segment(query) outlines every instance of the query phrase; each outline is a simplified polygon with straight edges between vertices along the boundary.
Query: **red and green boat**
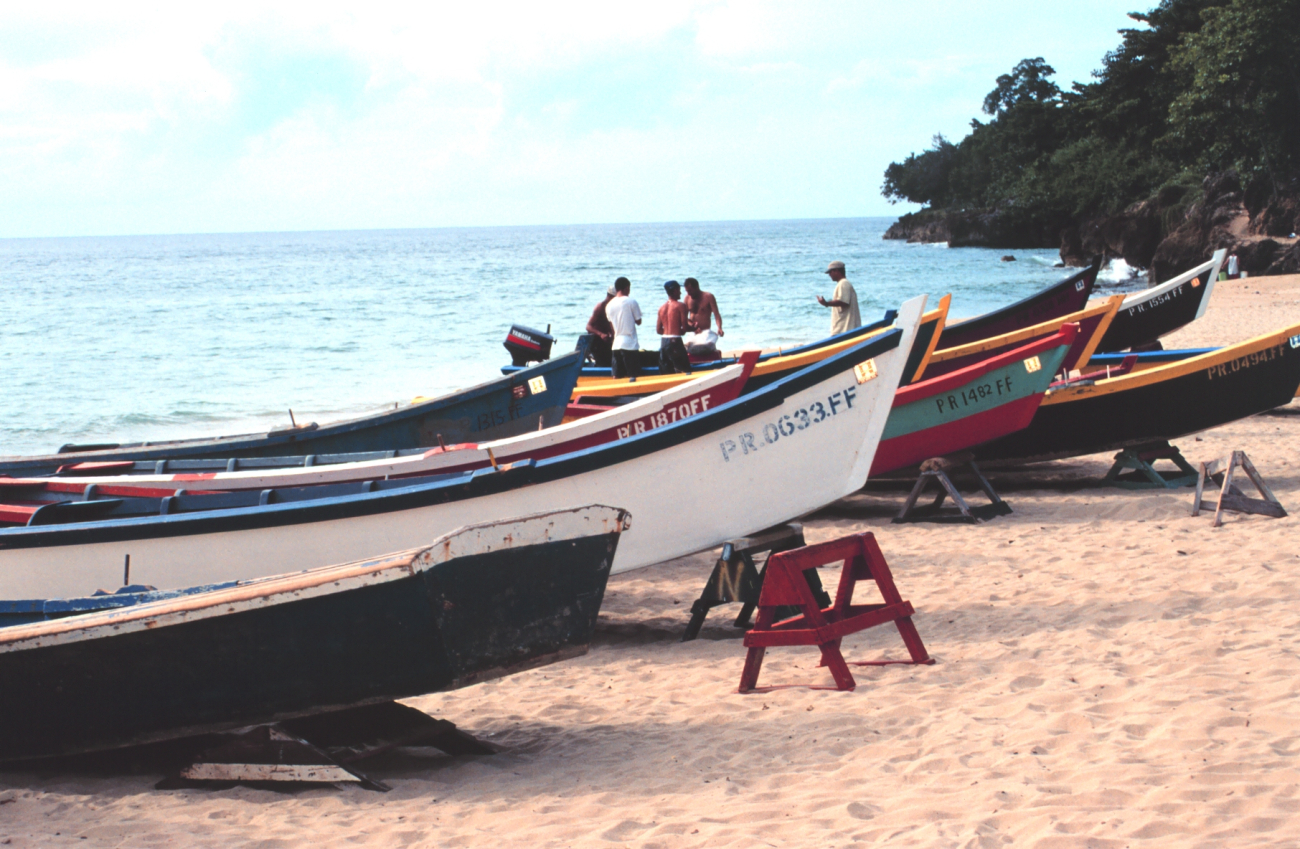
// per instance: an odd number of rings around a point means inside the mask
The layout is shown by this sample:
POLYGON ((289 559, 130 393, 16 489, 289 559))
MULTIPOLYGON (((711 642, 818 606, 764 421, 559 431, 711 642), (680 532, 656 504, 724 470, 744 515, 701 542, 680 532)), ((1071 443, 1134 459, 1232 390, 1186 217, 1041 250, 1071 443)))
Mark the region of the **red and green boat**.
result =
POLYGON ((1029 426, 1053 379, 1081 331, 1077 323, 1063 325, 1058 332, 952 372, 897 389, 869 476, 874 476, 916 465, 926 459, 968 449, 1016 432, 1029 426))

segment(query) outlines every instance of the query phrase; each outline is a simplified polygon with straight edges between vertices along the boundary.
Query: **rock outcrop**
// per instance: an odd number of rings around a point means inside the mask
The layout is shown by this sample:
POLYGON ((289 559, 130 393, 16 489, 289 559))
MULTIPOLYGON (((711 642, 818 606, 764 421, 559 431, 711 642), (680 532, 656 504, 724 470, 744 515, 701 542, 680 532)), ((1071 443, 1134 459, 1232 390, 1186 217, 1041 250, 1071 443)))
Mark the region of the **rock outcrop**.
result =
POLYGON ((1057 221, 1039 221, 1017 211, 995 210, 924 210, 903 216, 886 231, 884 238, 928 243, 947 242, 950 247, 978 247, 1008 249, 1021 249, 1057 247, 1061 223, 1057 221))
POLYGON ((1173 185, 1115 215, 1093 217, 1080 223, 1064 218, 1034 218, 1018 210, 925 210, 903 216, 888 229, 884 238, 919 242, 947 242, 950 247, 1025 248, 1059 247, 1061 259, 1066 266, 1085 266, 1094 255, 1124 259, 1131 267, 1148 269, 1151 286, 1205 261, 1216 249, 1225 248, 1237 255, 1239 269, 1250 274, 1300 273, 1300 241, 1293 235, 1300 227, 1300 179, 1279 191, 1269 184, 1258 182, 1244 189, 1235 171, 1207 175, 1198 193, 1194 187, 1173 185))
POLYGON ((1149 277, 1153 284, 1171 277, 1189 267, 1204 261, 1215 249, 1226 248, 1237 255, 1239 270, 1252 275, 1290 273, 1300 264, 1297 240, 1291 237, 1300 219, 1300 186, 1291 186, 1292 192, 1275 194, 1256 191, 1256 198, 1243 191, 1238 175, 1232 171, 1210 175, 1205 179, 1201 198, 1189 207, 1182 219, 1161 242, 1149 265, 1149 277))

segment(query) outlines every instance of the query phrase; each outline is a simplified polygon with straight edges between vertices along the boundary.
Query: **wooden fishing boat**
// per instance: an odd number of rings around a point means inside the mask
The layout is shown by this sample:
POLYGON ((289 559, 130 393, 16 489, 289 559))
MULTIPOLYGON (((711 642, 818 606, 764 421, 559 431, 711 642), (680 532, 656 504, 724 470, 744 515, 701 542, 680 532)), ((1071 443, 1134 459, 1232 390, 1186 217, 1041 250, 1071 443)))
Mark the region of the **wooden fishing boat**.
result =
MULTIPOLYGON (((817 346, 808 346, 765 359, 761 356, 743 391, 747 393, 756 390, 793 372, 848 349, 865 338, 870 338, 883 332, 888 328, 878 328, 869 333, 854 335, 847 339, 817 346)), ((635 379, 596 378, 580 377, 574 393, 575 401, 592 404, 623 402, 677 386, 690 379, 686 374, 640 376, 635 379)), ((913 377, 926 367, 947 313, 949 297, 945 295, 937 309, 926 312, 917 326, 903 375, 913 377)))
POLYGON ((53 475, 62 466, 79 463, 175 458, 267 457, 417 448, 511 436, 561 423, 591 337, 582 336, 574 352, 511 375, 431 399, 418 399, 410 404, 353 419, 320 426, 315 423, 259 433, 210 438, 130 444, 64 445, 55 455, 0 457, 0 475, 53 475))
POLYGON ((960 321, 947 323, 939 343, 942 348, 951 348, 970 344, 1009 333, 1074 313, 1084 308, 1092 292, 1100 266, 1099 258, 1085 269, 1033 295, 995 311, 960 321))
POLYGON ((1078 325, 1066 324, 1057 333, 951 373, 898 389, 869 475, 874 476, 915 465, 927 459, 967 449, 1027 427, 1079 332, 1078 325))
POLYGON ((1080 331, 1061 366, 1061 370, 1075 370, 1089 359, 1114 317, 1123 299, 1122 295, 1115 295, 1103 301, 1089 305, 1062 318, 1056 318, 1012 332, 973 343, 935 351, 922 377, 929 378, 950 373, 1035 340, 1053 336, 1066 322, 1080 325, 1080 331))
POLYGON ((1149 344, 1201 317, 1207 306, 1227 250, 1219 249, 1210 260, 1159 285, 1127 296, 1097 348, 1098 352, 1114 352, 1149 344))
POLYGON ((982 446, 974 452, 982 460, 1030 461, 1120 450, 1127 447, 1173 439, 1229 423, 1291 402, 1300 384, 1300 324, 1211 352, 1121 376, 1051 389, 1028 428, 982 446))
POLYGON ((555 427, 484 443, 463 443, 433 449, 363 455, 335 455, 237 460, 170 460, 80 464, 65 468, 54 478, 0 478, 0 522, 25 524, 45 504, 81 499, 91 485, 99 498, 126 496, 165 497, 180 491, 256 490, 372 480, 386 480, 470 471, 495 465, 545 459, 624 439, 705 412, 737 398, 758 358, 758 351, 743 353, 738 365, 708 372, 673 389, 555 427))
POLYGON ((950 293, 943 295, 937 308, 924 314, 917 330, 900 383, 900 387, 915 383, 927 369, 939 342, 944 329, 952 297, 950 293))
POLYGON ((0 529, 0 599, 81 596, 90 588, 111 588, 120 581, 128 554, 131 581, 165 589, 264 576, 272 564, 277 572, 312 568, 388 550, 404 549, 461 525, 602 502, 618 503, 637 517, 637 524, 623 536, 613 568, 618 573, 703 550, 805 514, 861 488, 865 482, 924 303, 920 297, 903 304, 897 327, 720 407, 626 439, 542 461, 532 460, 454 475, 292 489, 176 496, 159 499, 97 498, 43 506, 29 526, 0 529), (124 515, 123 509, 148 502, 152 513, 124 515))
MULTIPOLYGON (((897 319, 897 310, 886 310, 881 320, 817 341, 788 348, 779 347, 762 353, 759 362, 764 362, 775 357, 807 353, 831 345, 849 343, 892 326, 897 319)), ((731 356, 692 364, 693 373, 722 368, 739 363, 739 356, 731 356)), ((586 364, 580 371, 580 378, 612 379, 612 370, 608 367, 603 367, 586 364)), ((641 351, 648 357, 655 356, 654 364, 643 363, 641 367, 641 377, 658 376, 657 352, 641 351)), ((500 368, 503 374, 513 374, 523 369, 523 366, 507 365, 500 368)))
MULTIPOLYGON (((613 558, 629 514, 611 507, 588 506, 518 519, 484 523, 454 530, 419 548, 370 559, 178 594, 171 598, 0 629, 0 761, 77 753, 232 729, 460 687, 583 654, 589 647, 613 558)), ((263 567, 274 572, 281 565, 271 560, 263 567)))

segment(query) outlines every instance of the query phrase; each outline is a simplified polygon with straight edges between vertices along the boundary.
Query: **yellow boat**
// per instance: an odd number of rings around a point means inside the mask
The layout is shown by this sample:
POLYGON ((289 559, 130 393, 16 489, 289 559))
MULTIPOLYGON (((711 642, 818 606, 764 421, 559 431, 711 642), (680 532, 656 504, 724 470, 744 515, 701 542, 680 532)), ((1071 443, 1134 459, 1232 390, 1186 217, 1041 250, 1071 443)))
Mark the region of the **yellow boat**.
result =
MULTIPOLYGON (((574 401, 604 398, 637 397, 662 392, 694 379, 694 375, 672 374, 643 376, 634 379, 624 378, 580 377, 572 395, 574 401)), ((760 362, 754 369, 744 391, 748 392, 768 384, 798 370, 856 346, 866 339, 892 329, 892 326, 881 328, 868 334, 789 355, 779 355, 760 362)), ((924 314, 918 326, 912 351, 904 370, 904 384, 909 374, 918 375, 923 372, 933 352, 946 318, 951 295, 944 295, 937 308, 924 314)))

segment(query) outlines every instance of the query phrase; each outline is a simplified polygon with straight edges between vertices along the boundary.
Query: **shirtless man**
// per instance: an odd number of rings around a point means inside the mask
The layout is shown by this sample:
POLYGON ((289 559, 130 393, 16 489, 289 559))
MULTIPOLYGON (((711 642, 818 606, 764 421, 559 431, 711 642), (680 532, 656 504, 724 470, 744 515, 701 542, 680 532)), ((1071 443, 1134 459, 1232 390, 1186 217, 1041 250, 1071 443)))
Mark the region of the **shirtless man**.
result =
POLYGON ((686 307, 680 300, 681 288, 677 281, 669 280, 664 285, 668 299, 658 311, 656 330, 661 336, 661 347, 659 355, 659 369, 661 374, 683 373, 691 374, 690 362, 681 336, 688 328, 686 307))
POLYGON ((614 329, 606 313, 606 308, 610 302, 617 294, 617 290, 611 286, 607 291, 605 298, 595 306, 586 326, 586 331, 595 337, 590 345, 589 352, 595 365, 603 367, 611 366, 612 344, 614 336, 614 329))
POLYGON ((687 277, 684 282, 686 293, 685 303, 688 315, 688 322, 690 329, 696 332, 708 331, 711 327, 712 318, 717 317, 717 333, 719 337, 724 336, 722 317, 713 294, 701 290, 698 281, 692 277, 687 277))

